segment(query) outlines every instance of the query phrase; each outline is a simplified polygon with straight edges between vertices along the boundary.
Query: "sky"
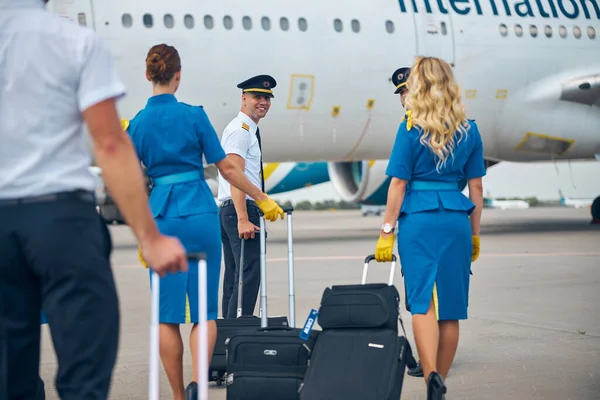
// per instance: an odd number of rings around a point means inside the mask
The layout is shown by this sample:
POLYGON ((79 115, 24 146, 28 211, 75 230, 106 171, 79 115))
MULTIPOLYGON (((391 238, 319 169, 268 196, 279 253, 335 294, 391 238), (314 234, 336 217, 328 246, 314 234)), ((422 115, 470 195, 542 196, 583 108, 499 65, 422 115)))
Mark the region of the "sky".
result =
MULTIPOLYGON (((493 197, 536 197, 541 200, 559 199, 558 189, 562 189, 565 196, 571 198, 594 198, 600 195, 600 161, 571 161, 570 163, 561 161, 556 163, 520 163, 502 162, 488 169, 483 181, 485 194, 489 193, 493 197)), ((289 200, 293 203, 305 200, 316 202, 326 200, 341 200, 331 183, 327 183, 272 196, 278 201, 283 201, 289 200)))

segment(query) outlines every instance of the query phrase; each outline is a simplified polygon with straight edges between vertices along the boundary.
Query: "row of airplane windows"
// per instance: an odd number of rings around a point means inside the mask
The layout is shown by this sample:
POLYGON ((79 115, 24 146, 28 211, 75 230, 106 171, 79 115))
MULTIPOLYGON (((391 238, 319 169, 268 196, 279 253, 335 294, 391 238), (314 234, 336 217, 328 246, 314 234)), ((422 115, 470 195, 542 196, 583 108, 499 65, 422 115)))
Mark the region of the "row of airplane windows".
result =
MULTIPOLYGON (((514 24, 514 34, 518 37, 522 37, 524 32, 524 28, 519 24, 514 24)), ((573 38, 574 37, 578 39, 582 37, 582 29, 576 25, 572 27, 573 38)), ((499 24, 499 31, 501 36, 505 37, 509 34, 509 30, 506 24, 499 24)), ((561 38, 566 38, 568 34, 568 31, 566 27, 561 24, 558 29, 558 33, 561 38)), ((591 26, 587 26, 587 36, 591 39, 596 39, 596 29, 591 26)), ((533 24, 529 26, 529 31, 530 35, 534 38, 538 36, 538 27, 533 24)), ((553 30, 551 26, 545 24, 544 29, 544 33, 546 37, 551 38, 553 34, 553 30)))
MULTIPOLYGON (((132 28, 134 21, 131 14, 126 13, 122 15, 122 23, 125 28, 132 28)), ((174 28, 175 24, 175 18, 170 14, 164 14, 163 21, 166 28, 174 28)), ((192 15, 186 14, 183 20, 184 26, 189 29, 193 29, 195 25, 195 20, 192 15)), ((210 15, 204 15, 203 22, 206 29, 213 29, 215 25, 215 19, 210 15)), ((154 19, 152 14, 144 14, 142 20, 144 26, 150 28, 154 26, 154 19)), ((234 22, 231 16, 227 15, 223 17, 223 25, 228 31, 234 28, 234 22)), ((286 31, 290 30, 290 20, 284 16, 279 19, 279 25, 281 30, 286 31)), ((242 25, 245 30, 252 30, 253 23, 251 17, 245 16, 242 19, 242 25)), ((266 31, 271 30, 271 21, 269 17, 262 17, 260 21, 262 28, 266 31)), ((351 30, 356 33, 360 32, 361 27, 360 23, 357 19, 353 19, 349 22, 351 30)), ((344 28, 344 22, 340 19, 334 19, 333 24, 335 32, 342 32, 344 28)), ((297 21, 298 29, 303 32, 308 29, 308 23, 306 19, 301 17, 297 21)), ((387 20, 385 23, 385 28, 388 33, 393 33, 395 29, 393 21, 387 20)))

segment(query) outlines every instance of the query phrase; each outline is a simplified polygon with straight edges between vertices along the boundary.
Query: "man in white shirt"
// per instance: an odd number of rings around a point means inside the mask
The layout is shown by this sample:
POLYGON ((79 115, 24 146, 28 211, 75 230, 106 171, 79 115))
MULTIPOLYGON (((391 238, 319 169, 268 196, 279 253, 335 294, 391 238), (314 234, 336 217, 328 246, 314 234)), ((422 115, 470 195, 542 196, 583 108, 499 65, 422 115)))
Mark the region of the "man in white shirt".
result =
MULTIPOLYGON (((237 285, 239 277, 241 246, 241 237, 246 238, 244 255, 243 282, 242 315, 253 315, 260 285, 260 243, 259 236, 255 234, 255 230, 259 230, 259 208, 251 198, 231 185, 219 174, 218 200, 220 204, 220 216, 225 268, 222 304, 223 318, 236 318, 238 297, 237 285)), ((229 158, 243 170, 250 181, 264 191, 262 155, 260 133, 258 126, 259 120, 265 117, 270 107, 273 96, 273 89, 276 85, 275 79, 268 75, 257 75, 237 85, 242 91, 242 103, 240 113, 226 126, 221 139, 222 147, 229 158)))
POLYGON ((88 169, 90 158, 85 146, 84 122, 88 128, 94 143, 98 166, 102 169, 105 183, 142 246, 145 258, 160 275, 187 269, 185 250, 177 239, 161 236, 150 213, 140 164, 127 134, 122 130, 115 104, 125 93, 109 52, 93 32, 45 11, 44 0, 0 0, 0 172, 0 397, 11 399, 43 399, 45 394, 38 392, 41 309, 45 311, 58 361, 56 388, 61 399, 107 400, 118 347, 119 319, 118 299, 110 266, 111 237, 103 221, 96 211, 94 199, 94 176, 88 169))

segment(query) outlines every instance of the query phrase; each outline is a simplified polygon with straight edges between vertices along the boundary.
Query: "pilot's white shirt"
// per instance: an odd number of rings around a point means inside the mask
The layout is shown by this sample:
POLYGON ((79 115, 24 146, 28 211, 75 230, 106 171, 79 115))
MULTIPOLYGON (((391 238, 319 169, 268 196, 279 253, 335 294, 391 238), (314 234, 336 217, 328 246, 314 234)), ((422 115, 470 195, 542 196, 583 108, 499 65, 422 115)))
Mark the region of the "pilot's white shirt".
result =
POLYGON ((110 53, 93 31, 45 10, 43 0, 0 0, 0 127, 0 198, 18 198, 81 189, 94 192, 95 186, 95 176, 89 170, 91 159, 87 149, 84 133, 84 123, 81 113, 91 106, 110 98, 121 97, 125 94, 125 88, 118 75, 110 53))
MULTIPOLYGON (((245 169, 244 173, 251 183, 261 189, 260 168, 261 170, 261 153, 256 135, 257 125, 249 116, 240 111, 237 117, 232 120, 227 126, 224 131, 221 140, 221 144, 226 154, 236 154, 245 159, 245 169)), ((225 180, 219 172, 218 202, 221 203, 226 200, 231 199, 230 183, 225 180)), ((247 194, 246 199, 252 199, 247 194)))

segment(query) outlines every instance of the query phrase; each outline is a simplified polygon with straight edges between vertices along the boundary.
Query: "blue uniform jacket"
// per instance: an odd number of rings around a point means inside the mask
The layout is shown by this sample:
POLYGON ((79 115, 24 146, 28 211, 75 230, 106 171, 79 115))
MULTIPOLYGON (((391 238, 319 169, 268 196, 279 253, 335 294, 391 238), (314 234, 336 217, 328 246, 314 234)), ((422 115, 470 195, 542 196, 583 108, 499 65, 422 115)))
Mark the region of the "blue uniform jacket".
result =
POLYGON ((147 169, 148 176, 153 179, 169 175, 197 170, 201 176, 200 180, 155 186, 150 196, 149 203, 154 218, 163 217, 180 217, 209 212, 218 212, 218 208, 208 185, 204 179, 203 154, 208 164, 216 163, 226 157, 219 140, 218 136, 202 106, 192 106, 178 102, 175 96, 170 94, 162 94, 149 98, 146 105, 130 122, 128 130, 139 158, 147 169))
POLYGON ((457 189, 437 190, 412 190, 409 182, 420 181, 447 182, 456 183, 457 188, 461 180, 482 177, 486 174, 485 162, 483 156, 483 145, 481 136, 475 121, 469 119, 470 127, 467 133, 459 140, 459 135, 455 136, 454 156, 449 155, 445 166, 441 166, 439 173, 436 169, 436 158, 429 148, 420 142, 421 133, 417 126, 407 130, 407 120, 401 123, 397 133, 386 171, 386 175, 409 181, 400 214, 408 214, 437 209, 441 207, 449 210, 466 211, 469 215, 476 206, 469 199, 457 189))

